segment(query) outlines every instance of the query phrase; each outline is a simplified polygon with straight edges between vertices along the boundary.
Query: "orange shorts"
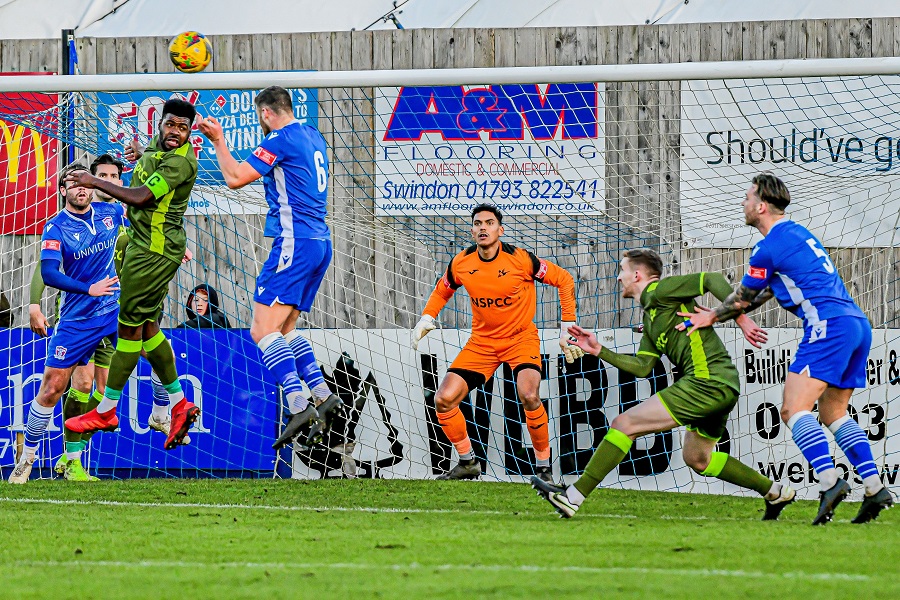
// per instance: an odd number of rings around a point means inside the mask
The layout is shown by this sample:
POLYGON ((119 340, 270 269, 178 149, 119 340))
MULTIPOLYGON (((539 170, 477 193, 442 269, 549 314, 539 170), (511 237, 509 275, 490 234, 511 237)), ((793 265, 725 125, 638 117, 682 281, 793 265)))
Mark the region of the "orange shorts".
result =
POLYGON ((532 368, 541 373, 541 364, 540 341, 538 333, 535 329, 520 333, 506 340, 480 340, 472 338, 467 342, 448 370, 457 374, 464 378, 468 384, 470 390, 478 387, 493 375, 502 363, 508 364, 515 374, 525 368, 532 368))

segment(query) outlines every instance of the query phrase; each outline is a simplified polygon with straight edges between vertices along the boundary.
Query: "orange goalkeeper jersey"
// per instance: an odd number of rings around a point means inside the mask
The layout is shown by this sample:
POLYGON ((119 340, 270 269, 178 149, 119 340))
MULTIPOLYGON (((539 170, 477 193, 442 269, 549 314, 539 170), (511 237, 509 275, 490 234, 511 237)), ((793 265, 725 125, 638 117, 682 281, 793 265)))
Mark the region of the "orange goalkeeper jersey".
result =
POLYGON ((558 288, 562 313, 562 321, 576 321, 575 287, 573 277, 564 269, 548 261, 537 258, 533 253, 502 242, 501 248, 496 257, 488 261, 481 258, 475 245, 459 253, 451 260, 443 277, 439 280, 426 305, 423 313, 436 318, 458 287, 464 287, 469 294, 473 313, 472 337, 501 340, 536 327, 533 322, 536 308, 535 280, 558 288))

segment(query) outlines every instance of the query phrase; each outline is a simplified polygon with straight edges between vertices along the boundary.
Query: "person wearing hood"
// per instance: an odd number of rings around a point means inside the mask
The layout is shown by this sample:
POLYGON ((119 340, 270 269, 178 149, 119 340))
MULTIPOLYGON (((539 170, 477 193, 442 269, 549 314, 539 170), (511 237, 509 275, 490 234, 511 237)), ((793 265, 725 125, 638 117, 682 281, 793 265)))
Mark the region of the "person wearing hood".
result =
POLYGON ((196 286, 189 295, 186 304, 186 309, 188 320, 181 324, 180 327, 197 329, 210 328, 231 328, 225 315, 219 311, 219 298, 215 289, 204 283, 196 286))

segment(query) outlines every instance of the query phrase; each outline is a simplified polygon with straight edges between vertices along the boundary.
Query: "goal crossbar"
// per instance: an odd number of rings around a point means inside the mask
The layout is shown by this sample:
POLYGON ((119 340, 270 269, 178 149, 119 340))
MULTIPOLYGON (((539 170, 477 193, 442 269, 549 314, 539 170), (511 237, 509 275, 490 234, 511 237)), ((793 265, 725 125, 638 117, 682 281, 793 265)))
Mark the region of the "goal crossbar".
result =
POLYGON ((466 85, 489 82, 496 85, 534 83, 576 83, 588 81, 614 82, 776 78, 889 75, 900 74, 900 57, 873 58, 809 59, 697 62, 658 64, 599 65, 443 69, 415 69, 348 71, 321 71, 216 72, 187 75, 180 73, 36 76, 32 75, 0 76, 0 91, 5 93, 28 92, 54 93, 104 91, 149 91, 163 89, 186 89, 207 90, 238 87, 248 89, 279 85, 286 88, 315 88, 466 85))

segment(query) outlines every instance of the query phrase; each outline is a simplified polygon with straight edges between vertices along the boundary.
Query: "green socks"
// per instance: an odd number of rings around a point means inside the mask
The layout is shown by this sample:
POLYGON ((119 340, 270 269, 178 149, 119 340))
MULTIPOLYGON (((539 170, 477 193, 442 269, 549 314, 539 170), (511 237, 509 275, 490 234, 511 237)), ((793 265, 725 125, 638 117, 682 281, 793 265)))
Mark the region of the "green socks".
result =
POLYGON ((627 454, 633 442, 627 435, 615 429, 610 428, 587 465, 583 474, 573 485, 585 498, 599 485, 609 472, 619 464, 627 454))
POLYGON ((116 351, 112 358, 110 366, 107 387, 116 390, 123 390, 125 387, 131 374, 139 361, 142 344, 141 340, 130 340, 119 338, 116 347, 116 351))
POLYGON ((143 347, 148 361, 164 386, 169 392, 169 386, 174 382, 178 382, 178 378, 173 350, 169 342, 161 331, 151 338, 143 342, 143 347))
POLYGON ((741 487, 753 490, 764 496, 771 489, 773 482, 768 478, 724 452, 713 452, 711 460, 706 469, 699 474, 709 477, 714 477, 741 487))

